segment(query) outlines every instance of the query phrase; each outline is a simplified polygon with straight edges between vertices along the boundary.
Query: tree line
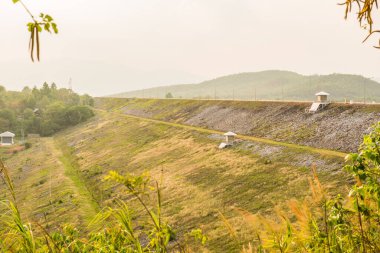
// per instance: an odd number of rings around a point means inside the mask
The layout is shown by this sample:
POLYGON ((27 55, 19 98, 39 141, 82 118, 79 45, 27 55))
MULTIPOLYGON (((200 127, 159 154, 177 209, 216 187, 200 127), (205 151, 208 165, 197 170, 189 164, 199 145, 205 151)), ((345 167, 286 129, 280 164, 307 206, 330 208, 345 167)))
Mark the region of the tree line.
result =
POLYGON ((73 126, 85 121, 94 115, 93 111, 91 108, 94 104, 93 98, 88 95, 80 95, 74 92, 70 89, 62 88, 58 89, 55 83, 49 85, 45 82, 41 88, 34 87, 34 88, 25 87, 21 92, 12 91, 8 91, 2 86, 0 86, 0 132, 11 131, 19 136, 23 134, 39 134, 42 136, 49 136, 70 126, 73 126))

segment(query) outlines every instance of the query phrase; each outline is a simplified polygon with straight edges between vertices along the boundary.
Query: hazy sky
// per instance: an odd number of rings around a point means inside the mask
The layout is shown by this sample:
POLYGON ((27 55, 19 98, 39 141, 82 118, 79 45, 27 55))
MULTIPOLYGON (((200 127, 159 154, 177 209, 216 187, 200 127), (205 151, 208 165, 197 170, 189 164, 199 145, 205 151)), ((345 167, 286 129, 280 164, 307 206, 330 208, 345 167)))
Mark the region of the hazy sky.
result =
POLYGON ((60 34, 56 36, 45 34, 42 38, 42 59, 40 63, 32 63, 28 55, 28 35, 25 25, 30 19, 20 5, 14 5, 11 0, 1 0, 0 5, 0 83, 9 89, 18 90, 27 85, 32 86, 54 81, 61 87, 67 87, 70 76, 75 91, 97 95, 104 95, 124 91, 162 85, 196 82, 232 73, 273 69, 291 70, 304 74, 324 74, 337 72, 361 74, 370 77, 380 77, 380 51, 372 48, 374 41, 364 44, 360 43, 366 34, 354 20, 353 15, 348 22, 343 19, 344 7, 337 5, 338 0, 281 0, 269 1, 247 0, 115 0, 111 1, 89 0, 23 0, 34 13, 45 12, 51 14, 59 25, 60 34))

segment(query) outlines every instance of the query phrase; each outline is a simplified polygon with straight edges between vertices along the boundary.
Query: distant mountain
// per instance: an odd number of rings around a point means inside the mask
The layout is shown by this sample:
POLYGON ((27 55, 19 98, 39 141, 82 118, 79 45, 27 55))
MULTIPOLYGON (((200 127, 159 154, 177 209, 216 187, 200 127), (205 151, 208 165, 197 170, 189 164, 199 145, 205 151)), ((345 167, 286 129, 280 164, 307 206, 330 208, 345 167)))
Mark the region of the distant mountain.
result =
POLYGON ((166 86, 128 92, 113 95, 110 97, 165 98, 166 94, 170 92, 174 98, 215 98, 219 99, 266 100, 293 100, 308 101, 314 99, 314 94, 319 91, 325 91, 331 94, 331 100, 336 101, 352 100, 357 101, 363 101, 365 96, 367 102, 372 101, 380 102, 380 83, 358 75, 339 74, 306 76, 287 71, 270 70, 261 72, 241 73, 222 77, 196 84, 189 84, 166 86))

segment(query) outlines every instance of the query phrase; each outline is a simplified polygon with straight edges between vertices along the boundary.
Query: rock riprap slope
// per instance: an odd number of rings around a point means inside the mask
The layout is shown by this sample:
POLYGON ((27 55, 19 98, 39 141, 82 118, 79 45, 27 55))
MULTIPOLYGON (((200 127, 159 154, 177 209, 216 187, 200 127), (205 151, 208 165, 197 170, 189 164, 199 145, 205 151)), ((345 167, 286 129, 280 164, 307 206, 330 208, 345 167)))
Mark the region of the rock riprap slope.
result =
POLYGON ((314 114, 306 113, 305 109, 310 108, 310 103, 268 102, 259 101, 255 102, 245 101, 217 101, 195 100, 170 100, 148 99, 125 99, 103 98, 98 100, 99 108, 110 110, 117 110, 127 114, 202 127, 224 131, 233 131, 239 134, 268 138, 273 140, 347 152, 352 152, 356 151, 362 140, 363 135, 369 132, 372 125, 380 120, 380 105, 366 105, 330 104, 326 109, 314 114))

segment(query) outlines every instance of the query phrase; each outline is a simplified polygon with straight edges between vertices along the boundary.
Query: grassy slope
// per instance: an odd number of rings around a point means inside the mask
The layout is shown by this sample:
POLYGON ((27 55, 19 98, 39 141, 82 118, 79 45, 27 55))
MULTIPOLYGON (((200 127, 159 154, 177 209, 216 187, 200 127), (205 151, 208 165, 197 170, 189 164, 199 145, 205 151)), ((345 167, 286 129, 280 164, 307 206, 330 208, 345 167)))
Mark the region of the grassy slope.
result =
MULTIPOLYGON (((252 238, 242 217, 231 207, 239 207, 254 213, 272 214, 274 206, 286 206, 286 201, 292 198, 300 199, 308 194, 308 180, 311 164, 316 164, 322 183, 334 193, 339 192, 347 182, 347 176, 341 172, 342 158, 313 152, 308 149, 301 149, 272 142, 262 143, 253 138, 248 138, 231 149, 223 150, 217 149, 220 139, 219 132, 191 127, 185 127, 175 124, 129 117, 115 113, 107 113, 100 111, 95 118, 86 123, 65 131, 54 137, 32 140, 33 147, 10 157, 6 162, 11 169, 18 191, 18 197, 24 216, 31 220, 54 227, 65 222, 75 223, 85 230, 86 225, 100 207, 113 205, 113 199, 124 196, 120 189, 101 180, 109 170, 139 174, 146 171, 162 183, 165 215, 175 226, 180 233, 195 227, 202 227, 210 237, 208 247, 215 252, 236 252, 237 245, 230 237, 217 212, 221 211, 247 240, 252 238)), ((143 103, 136 103, 136 107, 155 106, 158 118, 170 119, 173 114, 179 113, 172 101, 147 101, 143 103)), ((125 100, 101 100, 103 109, 113 110, 125 105, 125 100)), ((193 105, 194 110, 204 105, 204 103, 180 101, 193 105)), ((231 102, 236 106, 248 106, 244 103, 231 102)))
POLYGON ((210 235, 209 247, 215 252, 230 251, 237 247, 230 238, 218 216, 218 211, 224 213, 233 224, 242 229, 239 233, 244 233, 242 217, 230 208, 236 206, 255 213, 270 214, 277 205, 283 206, 290 198, 301 198, 307 194, 308 184, 307 179, 310 175, 310 168, 305 168, 306 160, 317 163, 322 182, 332 189, 340 189, 348 179, 340 173, 341 158, 328 157, 298 149, 261 144, 254 151, 250 148, 258 144, 252 143, 241 143, 235 149, 220 150, 216 148, 220 141, 214 138, 208 133, 118 115, 109 113, 99 113, 97 118, 86 124, 64 132, 57 136, 60 143, 65 143, 71 147, 71 156, 82 180, 100 206, 112 205, 112 198, 124 196, 119 189, 101 181, 108 170, 116 170, 122 173, 128 172, 137 174, 148 171, 153 177, 162 182, 166 217, 181 231, 200 226, 210 235), (263 150, 269 150, 268 152, 259 154, 263 150))
POLYGON ((175 97, 190 98, 214 98, 231 99, 233 98, 254 100, 256 90, 256 99, 272 99, 299 100, 303 101, 308 100, 313 100, 315 91, 324 90, 330 92, 333 100, 338 101, 350 100, 363 101, 364 92, 363 85, 366 85, 368 101, 374 100, 378 102, 380 95, 380 84, 370 80, 361 76, 341 74, 324 75, 304 76, 293 72, 283 71, 262 71, 264 72, 244 73, 226 76, 203 82, 199 84, 194 84, 180 85, 161 87, 123 93, 115 95, 115 97, 147 97, 164 98, 167 92, 171 92, 175 97))
MULTIPOLYGON (((82 183, 78 180, 76 175, 64 154, 57 148, 52 138, 30 139, 29 141, 33 144, 32 148, 18 153, 8 158, 5 162, 10 171, 16 187, 18 203, 25 219, 34 222, 46 225, 47 229, 57 228, 66 223, 71 223, 79 226, 80 229, 86 230, 83 225, 87 224, 97 212, 97 205, 88 198, 88 193, 82 183)), ((38 228, 38 225, 33 225, 38 228)))

